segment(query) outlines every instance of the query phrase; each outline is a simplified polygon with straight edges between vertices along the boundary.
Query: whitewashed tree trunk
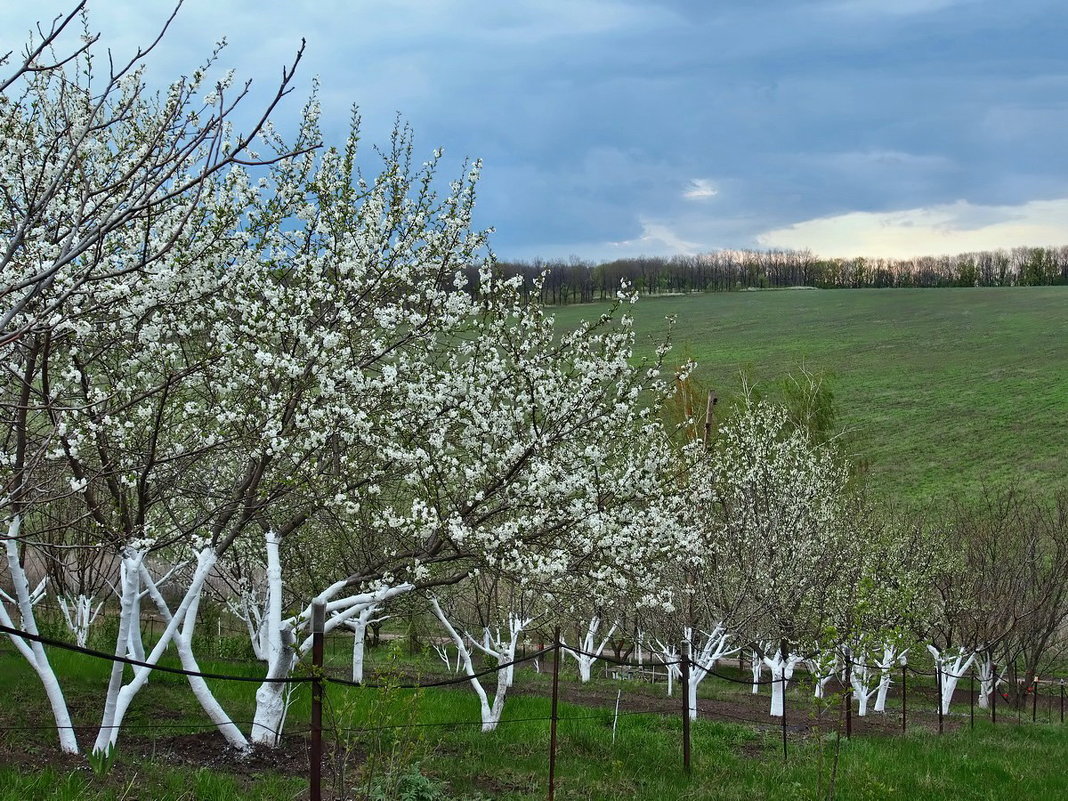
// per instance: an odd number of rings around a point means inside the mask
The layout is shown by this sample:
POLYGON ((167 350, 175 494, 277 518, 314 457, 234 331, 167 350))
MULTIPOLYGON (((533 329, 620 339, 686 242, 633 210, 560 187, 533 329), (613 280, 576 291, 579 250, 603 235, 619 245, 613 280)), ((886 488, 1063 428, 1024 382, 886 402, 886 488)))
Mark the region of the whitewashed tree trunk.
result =
POLYGON ((245 624, 249 637, 254 656, 258 662, 267 662, 267 636, 265 623, 266 617, 266 593, 262 588, 246 585, 242 585, 238 597, 227 601, 227 608, 245 624))
POLYGON ((467 641, 497 660, 498 665, 506 665, 514 660, 515 647, 522 630, 532 622, 530 619, 522 619, 514 615, 509 616, 509 637, 506 641, 498 636, 496 645, 492 644, 488 628, 484 632, 484 638, 482 644, 468 636, 466 642, 447 618, 436 598, 431 598, 431 608, 448 633, 461 656, 466 674, 479 700, 482 731, 487 732, 495 730, 501 718, 506 697, 513 675, 510 664, 496 673, 496 690, 491 704, 485 689, 475 674, 471 651, 467 646, 467 641))
MULTIPOLYGON (((133 667, 133 678, 126 684, 122 684, 123 664, 116 662, 113 666, 106 696, 100 730, 93 748, 94 753, 105 753, 115 746, 126 711, 133 699, 148 680, 152 666, 133 667)), ((143 661, 155 665, 171 643, 190 608, 198 604, 205 582, 217 559, 214 549, 209 547, 200 550, 197 555, 197 566, 186 592, 153 648, 143 661)), ((124 656, 129 646, 130 626, 140 624, 132 616, 141 595, 141 571, 146 551, 130 549, 122 557, 126 566, 125 579, 121 592, 120 621, 115 650, 116 656, 124 656)))
MULTIPOLYGON (((131 623, 128 633, 127 646, 127 654, 130 658, 145 662, 145 653, 143 636, 141 624, 142 619, 141 610, 141 602, 146 592, 142 591, 134 599, 130 615, 131 623)), ((143 584, 148 574, 148 570, 142 563, 141 567, 142 573, 141 579, 143 584)))
POLYGON ((761 658, 763 663, 769 670, 771 674, 771 688, 772 692, 770 714, 774 717, 782 717, 784 713, 784 706, 785 690, 797 664, 801 661, 801 657, 793 654, 783 657, 780 651, 777 650, 761 658))
POLYGON ((754 648, 751 654, 751 661, 752 683, 751 694, 758 694, 764 665, 758 651, 754 648))
POLYGON ((667 644, 660 640, 656 640, 656 650, 654 654, 665 666, 667 677, 667 694, 670 698, 673 693, 673 683, 674 679, 681 678, 681 668, 679 664, 680 658, 678 648, 673 644, 667 644))
MULTIPOLYGON (((265 535, 267 596, 264 640, 268 666, 267 676, 256 692, 256 705, 250 737, 251 743, 272 747, 279 745, 287 709, 288 685, 280 680, 288 678, 299 659, 311 650, 312 637, 299 638, 306 628, 311 617, 311 604, 294 616, 282 619, 282 596, 283 590, 280 551, 281 540, 272 530, 265 535)), ((414 585, 407 583, 381 587, 373 591, 352 596, 336 598, 348 585, 347 581, 341 580, 328 587, 312 601, 325 603, 328 618, 323 629, 327 634, 357 617, 370 606, 380 606, 389 599, 414 589, 414 585)))
POLYGON ((825 689, 830 680, 840 671, 840 655, 836 649, 831 651, 822 651, 805 660, 809 671, 814 681, 814 697, 822 699, 825 694, 825 689))
POLYGON ((262 637, 263 657, 268 666, 265 682, 256 691, 256 706, 251 734, 252 743, 275 747, 279 743, 286 710, 285 692, 287 686, 276 680, 289 676, 296 661, 293 645, 296 636, 291 629, 284 629, 282 617, 282 572, 280 554, 281 538, 271 529, 265 536, 265 546, 267 567, 265 578, 267 588, 262 637))
POLYGON ((849 654, 848 658, 849 680, 853 696, 856 700, 858 705, 858 716, 862 717, 867 715, 868 704, 873 695, 878 691, 880 673, 877 667, 869 663, 867 652, 859 651, 849 654))
MULTIPOLYGON (((33 590, 28 592, 28 600, 31 609, 37 605, 46 595, 48 580, 45 576, 33 590)), ((5 602, 10 603, 15 609, 19 609, 19 600, 0 589, 0 599, 5 602)))
MULTIPOLYGON (((204 679, 199 676, 187 676, 193 694, 211 721, 218 729, 228 744, 243 753, 250 749, 250 744, 238 726, 231 721, 229 716, 217 700, 204 679)), ((192 650, 192 642, 200 600, 200 596, 196 596, 190 604, 182 624, 175 633, 173 640, 183 669, 196 673, 202 672, 192 650)), ((153 580, 147 569, 141 564, 141 580, 146 589, 138 596, 148 595, 154 602, 161 617, 168 623, 172 617, 169 607, 159 589, 159 583, 153 580)))
POLYGON ((614 623, 598 646, 596 640, 597 632, 601 623, 599 616, 594 615, 591 619, 586 632, 575 649, 571 649, 561 637, 561 644, 564 653, 571 655, 577 662, 581 682, 586 683, 591 679, 593 663, 599 658, 618 625, 614 623))
POLYGON ((373 604, 365 609, 354 619, 348 621, 347 625, 353 632, 354 636, 351 672, 353 682, 362 682, 364 678, 364 663, 366 644, 366 628, 373 623, 378 623, 388 619, 388 616, 372 619, 372 617, 380 608, 377 604, 373 604))
POLYGON ((891 644, 886 644, 883 649, 883 658, 879 663, 880 677, 874 710, 881 713, 885 712, 888 691, 892 683, 892 671, 895 665, 906 666, 908 649, 898 650, 898 646, 891 644))
MULTIPOLYGON (((43 646, 39 643, 11 636, 12 643, 36 672, 41 682, 50 706, 56 726, 61 750, 66 753, 79 754, 79 747, 64 694, 43 646)), ((10 628, 20 629, 30 634, 39 635, 33 608, 33 594, 18 553, 18 538, 21 527, 21 516, 16 515, 9 522, 5 546, 7 562, 13 586, 15 608, 19 617, 19 625, 15 623, 5 603, 0 602, 0 623, 10 628)))
POLYGON ((711 633, 703 633, 704 639, 700 649, 695 648, 695 633, 689 626, 684 631, 684 646, 687 650, 690 666, 687 706, 691 720, 697 718, 697 709, 698 689, 700 684, 714 668, 717 660, 738 653, 740 648, 730 648, 728 644, 731 636, 722 624, 718 624, 711 633))
POLYGON ((508 639, 502 637, 499 628, 493 637, 489 627, 484 628, 481 643, 468 634, 467 638, 474 646, 487 655, 497 660, 499 664, 507 664, 502 672, 508 686, 512 686, 514 682, 514 665, 515 653, 520 636, 533 622, 535 618, 523 618, 514 614, 508 614, 508 639))
POLYGON ((982 659, 978 661, 978 670, 980 689, 978 700, 978 705, 984 709, 989 708, 991 694, 996 691, 996 686, 998 682, 995 677, 993 659, 992 654, 988 651, 982 659))
POLYGON ((962 646, 943 653, 937 646, 928 644, 927 648, 934 658, 937 676, 936 680, 940 687, 941 706, 943 714, 948 714, 951 705, 952 697, 958 682, 966 673, 977 656, 976 651, 968 649, 962 646))
POLYGON ((56 596, 65 624, 74 636, 76 644, 80 647, 86 647, 90 627, 99 615, 104 605, 103 601, 97 603, 95 597, 81 594, 71 597, 63 595, 56 596))

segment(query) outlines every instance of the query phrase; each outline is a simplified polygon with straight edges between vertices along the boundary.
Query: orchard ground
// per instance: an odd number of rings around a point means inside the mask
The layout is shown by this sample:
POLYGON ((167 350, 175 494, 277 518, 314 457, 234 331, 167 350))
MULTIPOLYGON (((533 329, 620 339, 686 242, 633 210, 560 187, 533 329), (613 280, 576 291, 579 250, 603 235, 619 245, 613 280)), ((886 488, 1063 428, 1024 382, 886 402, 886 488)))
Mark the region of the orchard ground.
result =
MULTIPOLYGON (((933 686, 918 677, 909 677, 909 733, 900 735, 900 696, 892 692, 887 714, 853 719, 853 740, 844 740, 840 695, 818 704, 803 673, 797 674, 787 701, 788 758, 784 761, 779 721, 767 716, 769 695, 750 693, 748 672, 725 660, 720 669, 740 683, 709 676, 701 686, 700 718, 693 724, 693 772, 688 778, 681 766, 681 699, 666 697, 664 684, 606 678, 603 663, 596 663, 593 682, 582 685, 569 659, 562 670, 557 799, 677 798, 682 799, 760 799, 788 793, 798 799, 827 798, 833 776, 837 799, 932 799, 1063 798, 1068 791, 1068 777, 1062 769, 1068 727, 1059 723, 1058 699, 1052 694, 1038 706, 1037 723, 1030 723, 1030 709, 1000 708, 996 727, 977 709, 975 729, 970 728, 967 684, 963 681, 943 736, 938 736, 933 686)), ((328 687, 326 798, 539 799, 545 796, 549 735, 549 660, 537 674, 529 663, 520 668, 500 729, 487 735, 479 732, 477 702, 466 683, 450 689, 407 690, 387 685, 451 676, 433 653, 410 649, 407 640, 397 638, 369 652, 371 676, 386 689, 328 687)), ((182 677, 158 672, 136 701, 113 760, 106 764, 58 754, 44 699, 24 662, 6 646, 0 653, 0 668, 10 680, 8 702, 0 711, 0 801, 32 799, 261 799, 265 801, 299 798, 306 792, 308 693, 304 686, 295 693, 282 748, 239 759, 205 720, 182 677)), ((106 679, 107 663, 77 654, 56 651, 53 661, 68 687, 76 724, 93 727, 95 686, 106 679)), ((235 721, 251 714, 255 684, 212 683, 235 721)), ((350 640, 338 635, 328 639, 327 666, 334 675, 344 676, 350 640)), ((203 670, 257 676, 260 666, 242 660, 204 660, 203 670)), ((240 647, 240 635, 215 641, 215 647, 240 647)))
MULTIPOLYGON (((651 353, 654 344, 669 335, 674 345, 669 365, 692 359, 698 363, 697 377, 725 398, 738 392, 742 370, 773 395, 775 382, 802 368, 830 376, 842 423, 849 429, 851 454, 867 464, 871 486, 888 498, 936 505, 977 495, 985 486, 1045 491, 1068 486, 1068 446, 1063 425, 1068 404, 1068 287, 1009 287, 869 290, 774 290, 643 298, 633 307, 639 352, 651 353), (672 328, 665 319, 671 315, 678 321, 672 328)), ((557 308, 557 319, 566 326, 598 313, 600 304, 557 308)))

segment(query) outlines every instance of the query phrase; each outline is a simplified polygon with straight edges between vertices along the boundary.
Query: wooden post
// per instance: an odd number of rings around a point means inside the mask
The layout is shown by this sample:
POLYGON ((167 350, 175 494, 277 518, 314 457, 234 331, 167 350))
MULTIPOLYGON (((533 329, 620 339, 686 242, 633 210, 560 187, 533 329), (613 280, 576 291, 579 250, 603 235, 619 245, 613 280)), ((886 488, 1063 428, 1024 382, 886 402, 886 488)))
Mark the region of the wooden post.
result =
POLYGON ((1064 723, 1065 695, 1065 688, 1064 681, 1063 678, 1060 682, 1060 723, 1064 723))
POLYGON ((690 672, 690 662, 689 657, 684 648, 680 650, 681 655, 680 662, 681 674, 683 719, 682 720, 683 742, 683 764, 684 770, 688 775, 691 771, 691 734, 689 700, 690 672))
POLYGON ((1038 683, 1039 679, 1037 676, 1033 676, 1032 688, 1033 692, 1032 707, 1032 723, 1037 722, 1037 708, 1039 687, 1038 683))
POLYGON ((718 398, 713 390, 710 390, 708 394, 704 426, 703 439, 703 444, 707 449, 711 437, 711 433, 714 407, 718 402, 718 398))
POLYGON ((323 680, 323 661, 325 617, 326 607, 324 602, 316 600, 312 606, 312 616, 311 623, 313 640, 312 645, 313 680, 311 690, 311 728, 309 793, 310 801, 321 801, 322 739, 322 702, 324 685, 323 680))
POLYGON ((555 770, 557 743, 558 701, 558 693, 560 658, 560 634, 558 625, 554 631, 554 649, 553 672, 551 706, 550 750, 548 786, 548 801, 553 801, 555 794, 555 770))

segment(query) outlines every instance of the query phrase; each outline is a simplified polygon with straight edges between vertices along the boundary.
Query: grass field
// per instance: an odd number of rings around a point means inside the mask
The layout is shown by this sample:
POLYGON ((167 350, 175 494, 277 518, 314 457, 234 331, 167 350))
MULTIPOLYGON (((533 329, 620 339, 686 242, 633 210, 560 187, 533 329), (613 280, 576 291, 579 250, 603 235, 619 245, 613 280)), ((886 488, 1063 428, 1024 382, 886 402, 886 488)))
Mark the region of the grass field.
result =
MULTIPOLYGON (((803 364, 810 370, 830 374, 842 421, 853 431, 852 449, 869 463, 873 485, 897 498, 923 502, 940 502, 977 493, 984 486, 1023 486, 1040 491, 1068 485, 1068 287, 910 290, 792 290, 709 294, 643 299, 634 308, 637 331, 645 352, 668 334, 667 316, 675 315, 673 362, 691 358, 699 363, 698 377, 725 396, 737 390, 742 369, 768 387, 803 364)), ((600 306, 560 307, 556 316, 565 326, 600 312, 600 306)))
MULTIPOLYGON (((784 761, 778 727, 763 715, 758 726, 709 719, 707 710, 693 726, 693 771, 689 777, 681 769, 681 729, 677 696, 668 702, 660 687, 600 678, 581 688, 580 695, 614 699, 622 689, 622 711, 614 739, 612 705, 561 703, 557 799, 573 801, 580 799, 813 799, 1056 799, 1068 797, 1068 775, 1063 771, 1068 725, 1059 725, 1055 709, 1039 716, 1039 723, 1014 724, 1007 709, 995 727, 980 719, 974 731, 967 728, 967 697, 950 718, 953 731, 939 737, 921 722, 905 736, 874 732, 843 741, 833 734, 838 707, 832 704, 820 731, 798 729, 812 690, 799 682, 788 695, 789 759, 784 761), (655 696, 666 703, 667 714, 636 712, 642 699, 655 696)), ((284 800, 305 795, 307 762, 303 738, 309 715, 307 689, 299 690, 289 716, 284 749, 242 761, 229 754, 194 702, 185 681, 179 676, 156 674, 135 701, 111 768, 97 775, 82 758, 57 758, 54 733, 37 680, 9 648, 0 653, 9 703, 0 708, 0 801, 157 799, 163 801, 284 800)), ((498 732, 479 732, 477 704, 470 689, 381 690, 328 687, 326 740, 333 746, 323 776, 328 798, 444 800, 448 799, 529 801, 545 797, 548 753, 548 676, 523 668, 498 732)), ((106 663, 58 652, 53 662, 64 677, 76 722, 92 722, 106 673, 106 663)), ((371 660, 388 676, 441 667, 432 654, 408 655, 400 643, 372 651, 371 660)), ((230 684, 210 681, 235 721, 249 718, 256 684, 230 684)), ((749 698, 748 687, 710 679, 702 687, 703 709, 749 698)), ((256 675, 257 666, 204 660, 203 670, 256 675)), ((573 692, 579 687, 570 664, 562 682, 573 692)), ((331 663, 345 664, 346 649, 330 649, 331 663)), ((934 698, 916 695, 911 702, 917 713, 934 698)))

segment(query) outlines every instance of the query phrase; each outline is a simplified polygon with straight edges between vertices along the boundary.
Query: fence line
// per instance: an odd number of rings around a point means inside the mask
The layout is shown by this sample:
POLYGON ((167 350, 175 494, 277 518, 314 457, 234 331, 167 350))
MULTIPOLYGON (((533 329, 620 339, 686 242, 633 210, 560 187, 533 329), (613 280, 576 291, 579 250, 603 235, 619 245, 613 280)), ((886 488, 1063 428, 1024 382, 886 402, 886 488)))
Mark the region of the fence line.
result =
MULTIPOLYGON (((313 618, 312 675, 273 679, 186 670, 96 650, 0 624, 0 633, 95 658, 177 675, 225 681, 266 683, 311 684, 313 693, 312 725, 288 733, 310 735, 312 742, 309 767, 309 783, 312 801, 321 800, 322 735, 325 730, 340 733, 365 733, 392 729, 441 728, 483 725, 481 720, 409 723, 362 727, 323 726, 320 707, 328 684, 355 689, 405 689, 438 688, 463 684, 553 653, 552 715, 500 719, 496 725, 551 721, 549 797, 553 798, 557 723, 604 719, 607 713, 560 716, 557 711, 559 670, 562 655, 565 651, 624 667, 645 668, 644 664, 586 651, 560 642, 558 633, 552 645, 471 674, 443 680, 403 684, 356 682, 326 675, 323 663, 323 621, 321 615, 313 618)), ((728 683, 763 686, 779 683, 783 685, 783 713, 779 721, 763 721, 742 717, 725 710, 716 710, 716 702, 707 700, 700 708, 721 718, 739 721, 764 728, 781 727, 784 759, 788 758, 786 703, 786 686, 789 680, 782 676, 765 680, 740 679, 717 671, 715 663, 707 665, 682 655, 677 661, 661 662, 662 667, 680 666, 683 724, 682 761, 684 770, 690 771, 689 689, 691 665, 728 683)), ((182 729, 186 730, 213 729, 224 723, 240 726, 250 725, 251 721, 229 721, 220 723, 192 724, 121 724, 105 727, 92 724, 14 726, 0 727, 0 731, 121 728, 132 730, 182 729)), ((969 690, 969 721, 974 726, 975 670, 958 676, 945 671, 925 672, 902 664, 902 731, 907 727, 905 672, 922 676, 972 678, 969 690)), ((1052 721, 1055 694, 1041 692, 1041 681, 1035 676, 1023 695, 1032 695, 1032 721, 1037 721, 1038 696, 1044 694, 1048 697, 1047 720, 1052 721)), ((846 706, 846 733, 851 734, 852 688, 836 677, 844 691, 843 701, 846 706)), ((1064 722, 1065 680, 1055 677, 1044 683, 1059 690, 1059 721, 1064 722)), ((1009 698, 995 688, 1007 675, 995 671, 993 678, 995 685, 990 712, 992 722, 996 722, 996 695, 1009 698)), ((616 712, 614 717, 674 714, 665 709, 616 712)), ((943 728, 941 693, 942 681, 937 682, 939 733, 943 728)))

